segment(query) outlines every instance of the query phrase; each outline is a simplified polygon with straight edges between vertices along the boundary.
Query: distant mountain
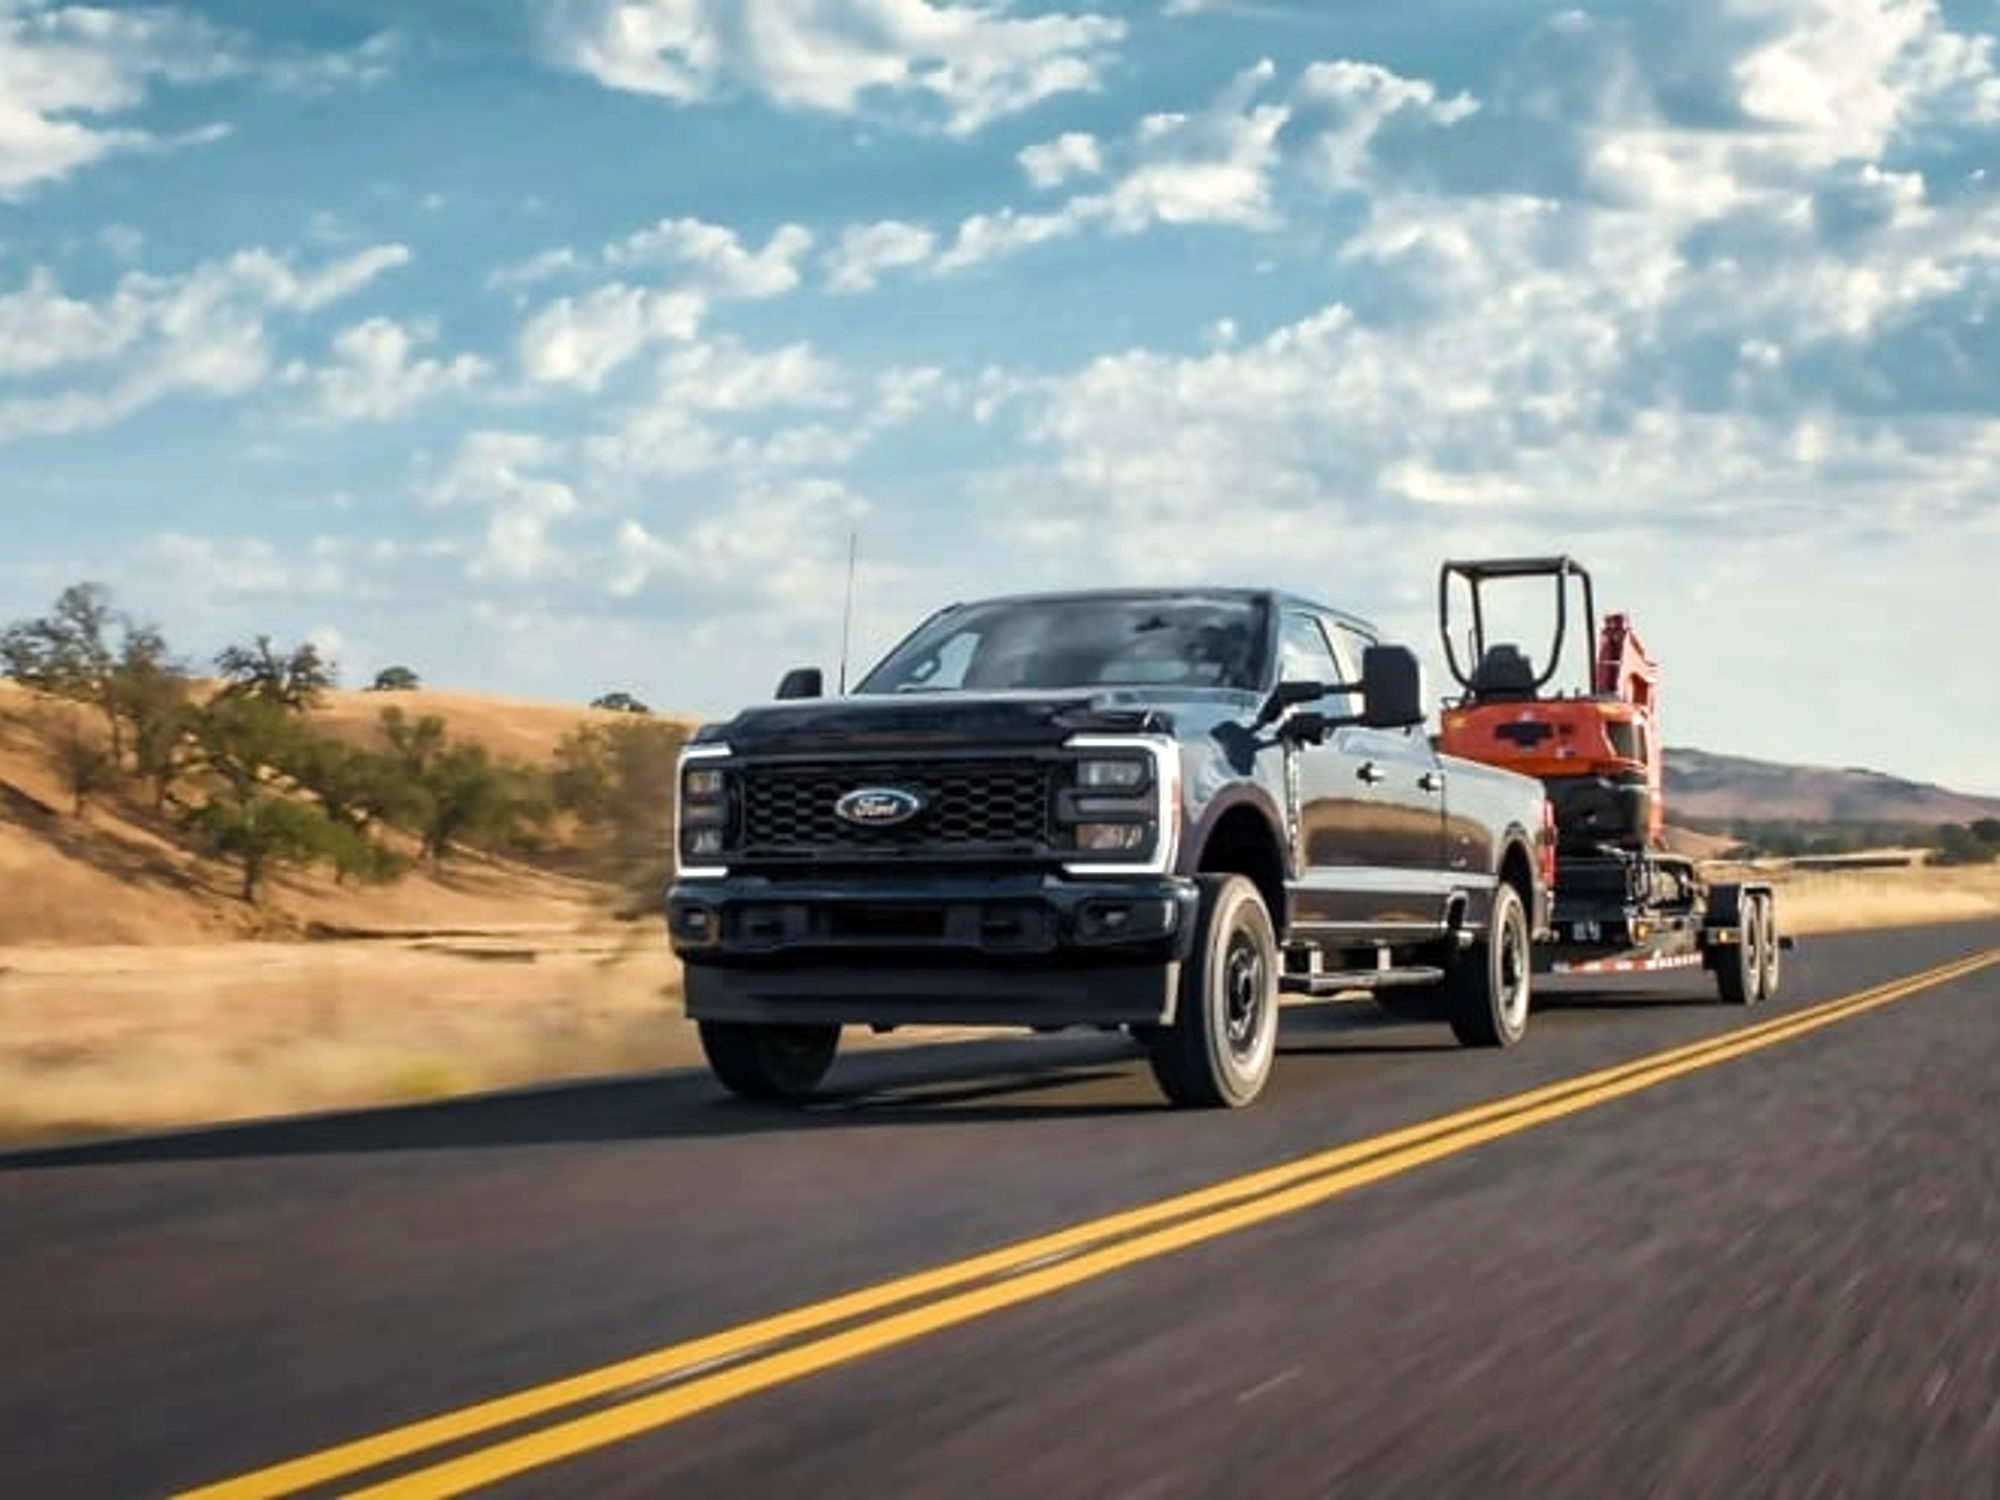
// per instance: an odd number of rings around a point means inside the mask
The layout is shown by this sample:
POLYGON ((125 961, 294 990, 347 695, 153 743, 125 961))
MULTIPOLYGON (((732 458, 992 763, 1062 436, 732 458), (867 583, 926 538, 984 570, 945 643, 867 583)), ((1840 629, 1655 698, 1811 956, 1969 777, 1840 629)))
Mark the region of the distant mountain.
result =
POLYGON ((1928 826, 2000 817, 2000 798, 1980 797, 1863 768, 1831 768, 1785 764, 1669 746, 1664 767, 1667 810, 1671 821, 1879 823, 1928 826))

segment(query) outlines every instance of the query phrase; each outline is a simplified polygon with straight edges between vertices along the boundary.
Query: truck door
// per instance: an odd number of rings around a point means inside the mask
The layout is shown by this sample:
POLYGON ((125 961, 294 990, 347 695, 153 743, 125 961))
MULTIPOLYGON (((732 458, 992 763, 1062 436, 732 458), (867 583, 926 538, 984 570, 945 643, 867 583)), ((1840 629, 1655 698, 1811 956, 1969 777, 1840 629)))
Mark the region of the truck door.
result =
MULTIPOLYGON (((1384 800, 1395 808, 1393 843, 1385 858, 1400 870, 1409 872, 1420 910, 1439 915, 1451 881, 1442 875, 1446 870, 1448 792, 1443 765, 1425 724, 1402 729, 1386 730, 1355 729, 1358 747, 1386 772, 1382 785, 1384 800)), ((1347 626, 1336 622, 1327 631, 1343 664, 1357 666, 1368 640, 1347 626)))
MULTIPOLYGON (((1410 735, 1351 726, 1335 730, 1321 745, 1305 744, 1296 750, 1299 876, 1294 889, 1295 920, 1305 935, 1335 941, 1393 936, 1415 924, 1434 925, 1442 898, 1434 894, 1442 846, 1442 798, 1426 791, 1422 779, 1430 744, 1420 731, 1410 735)), ((1343 660, 1317 616, 1293 610, 1281 622, 1282 677, 1286 680, 1350 683, 1358 680, 1358 664, 1343 660)), ((1334 693, 1315 707, 1332 715, 1359 711, 1358 693, 1334 693)))

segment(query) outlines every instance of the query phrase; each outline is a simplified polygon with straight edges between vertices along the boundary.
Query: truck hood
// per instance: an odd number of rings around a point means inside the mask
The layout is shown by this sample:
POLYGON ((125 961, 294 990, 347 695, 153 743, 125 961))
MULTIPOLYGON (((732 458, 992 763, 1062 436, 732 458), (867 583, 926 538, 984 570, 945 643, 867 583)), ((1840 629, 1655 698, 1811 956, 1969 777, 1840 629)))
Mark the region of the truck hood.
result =
POLYGON ((1053 746, 1078 733, 1136 733, 1171 729, 1173 714, 1154 694, 1140 696, 1127 689, 1036 693, 868 695, 786 702, 746 709, 729 720, 704 726, 695 736, 696 742, 722 742, 741 755, 1053 746))

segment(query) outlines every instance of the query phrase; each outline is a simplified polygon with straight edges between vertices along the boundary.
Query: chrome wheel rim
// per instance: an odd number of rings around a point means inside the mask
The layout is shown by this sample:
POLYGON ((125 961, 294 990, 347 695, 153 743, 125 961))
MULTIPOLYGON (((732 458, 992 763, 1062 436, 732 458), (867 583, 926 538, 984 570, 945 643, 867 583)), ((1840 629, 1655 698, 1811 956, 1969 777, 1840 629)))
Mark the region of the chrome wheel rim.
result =
POLYGON ((1509 1033, 1517 1031, 1525 1024, 1529 998, 1529 968, 1521 922, 1509 920, 1501 924, 1495 956, 1500 1019, 1509 1033))
POLYGON ((1222 968, 1223 1038, 1231 1060, 1240 1067, 1253 1066, 1263 1045, 1268 1017, 1268 971, 1262 950, 1250 933, 1239 930, 1231 933, 1222 968))

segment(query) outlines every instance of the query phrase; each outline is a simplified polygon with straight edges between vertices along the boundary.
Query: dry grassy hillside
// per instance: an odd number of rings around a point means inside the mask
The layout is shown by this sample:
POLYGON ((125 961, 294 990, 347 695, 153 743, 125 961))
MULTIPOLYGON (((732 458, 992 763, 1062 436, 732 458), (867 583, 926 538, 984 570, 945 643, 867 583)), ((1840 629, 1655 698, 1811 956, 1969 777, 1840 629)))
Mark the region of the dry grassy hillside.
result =
POLYGON ((1680 747, 1668 747, 1664 763, 1667 803, 1674 817, 1721 822, 1733 820, 1895 824, 1915 826, 1968 822, 2000 815, 2000 799, 1974 796, 1872 770, 1783 764, 1680 747))
MULTIPOLYGON (((597 888, 500 860, 470 856, 454 857, 441 872, 417 871, 389 887, 341 886, 324 870, 278 872, 257 909, 236 900, 234 873, 221 863, 195 858, 129 793, 96 798, 80 819, 49 760, 33 694, 0 679, 0 872, 9 896, 0 906, 0 945, 178 944, 303 935, 315 927, 391 934, 472 929, 568 930, 602 906, 597 888)), ((448 692, 416 691, 403 693, 332 692, 314 717, 325 729, 358 743, 373 739, 381 711, 393 702, 412 718, 440 715, 451 737, 483 744, 497 755, 546 767, 560 739, 580 724, 617 716, 561 704, 504 701, 448 692)))
POLYGON ((561 739, 584 723, 615 724, 628 716, 568 704, 496 698, 477 694, 431 689, 387 692, 330 691, 310 714, 315 725, 354 743, 373 743, 384 709, 399 708, 411 721, 432 714, 444 720, 452 737, 481 744, 496 755, 541 766, 550 764, 561 739))

